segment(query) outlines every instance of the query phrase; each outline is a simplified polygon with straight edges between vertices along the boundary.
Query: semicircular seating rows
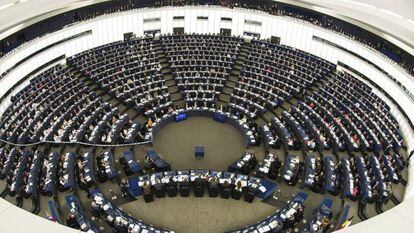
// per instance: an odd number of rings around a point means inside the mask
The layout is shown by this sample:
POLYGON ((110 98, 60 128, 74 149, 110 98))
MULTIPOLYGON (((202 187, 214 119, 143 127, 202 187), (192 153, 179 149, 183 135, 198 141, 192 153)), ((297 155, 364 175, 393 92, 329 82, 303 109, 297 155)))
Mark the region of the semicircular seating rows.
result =
MULTIPOLYGON (((182 34, 140 38, 116 42, 88 50, 67 59, 67 63, 56 65, 35 76, 28 85, 11 98, 11 103, 1 117, 0 130, 0 176, 7 184, 1 196, 16 197, 20 206, 24 197, 33 199, 33 213, 39 213, 39 195, 55 197, 60 193, 67 193, 67 208, 73 217, 66 225, 96 232, 101 231, 90 218, 90 211, 103 219, 117 232, 168 232, 143 222, 127 214, 101 192, 98 187, 109 180, 118 182, 125 195, 131 198, 162 196, 157 188, 157 183, 178 189, 184 180, 198 188, 195 176, 203 181, 202 190, 214 184, 219 196, 226 190, 230 193, 239 188, 246 197, 268 198, 277 188, 269 188, 275 181, 308 189, 317 195, 328 193, 358 201, 363 206, 374 203, 379 211, 388 200, 398 201, 392 194, 392 183, 404 185, 404 141, 397 122, 386 103, 376 95, 374 90, 355 76, 345 71, 337 71, 334 64, 310 54, 290 47, 259 40, 246 41, 242 38, 222 35, 182 34), (247 153, 229 167, 229 172, 203 170, 208 176, 198 176, 196 170, 172 171, 169 162, 154 155, 148 156, 144 168, 135 160, 133 151, 123 154, 120 159, 115 159, 114 147, 121 145, 149 144, 160 127, 176 119, 184 113, 186 117, 205 115, 222 122, 231 122, 246 136, 246 149, 264 144, 266 152, 264 159, 251 164, 247 153), (85 204, 78 193, 87 193, 91 206, 85 204), (228 189, 222 186, 225 173, 231 178, 228 189)), ((308 194, 304 191, 297 194, 281 209, 262 221, 233 232, 274 232, 294 227, 302 220, 308 194)), ((326 198, 316 210, 302 232, 315 232, 332 219, 332 201, 326 198)), ((51 213, 56 204, 55 200, 50 203, 51 213)))

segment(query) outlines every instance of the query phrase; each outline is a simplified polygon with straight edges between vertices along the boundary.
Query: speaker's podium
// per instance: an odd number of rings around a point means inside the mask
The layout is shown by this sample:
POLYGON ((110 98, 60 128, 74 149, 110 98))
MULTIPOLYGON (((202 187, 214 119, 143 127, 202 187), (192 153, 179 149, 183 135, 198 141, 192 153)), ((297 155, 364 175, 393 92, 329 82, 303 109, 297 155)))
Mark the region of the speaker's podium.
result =
POLYGON ((199 159, 203 159, 204 157, 205 151, 205 147, 201 145, 197 145, 196 147, 195 145, 195 158, 199 159))

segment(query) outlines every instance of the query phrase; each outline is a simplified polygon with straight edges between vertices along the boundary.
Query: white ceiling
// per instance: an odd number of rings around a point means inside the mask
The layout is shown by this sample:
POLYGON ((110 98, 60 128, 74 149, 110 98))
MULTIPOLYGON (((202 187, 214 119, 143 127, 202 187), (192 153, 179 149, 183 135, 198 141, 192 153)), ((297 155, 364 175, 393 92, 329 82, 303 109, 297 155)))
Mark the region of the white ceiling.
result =
POLYGON ((409 45, 414 49, 414 0, 289 0, 283 1, 281 2, 287 2, 295 4, 306 4, 316 6, 316 11, 318 7, 324 8, 333 13, 339 15, 359 21, 360 23, 364 23, 375 28, 379 31, 387 32, 388 36, 392 36, 409 45))
POLYGON ((360 10, 374 9, 378 10, 383 9, 400 15, 405 18, 414 20, 413 10, 414 8, 414 1, 410 0, 304 0, 302 1, 313 3, 320 3, 332 5, 338 4, 339 5, 346 5, 352 8, 356 7, 361 9, 360 10))
POLYGON ((77 2, 83 2, 79 0, 25 0, 21 1, 11 0, 0 0, 0 31, 2 31, 10 26, 27 21, 27 20, 32 18, 43 14, 66 6, 77 2))

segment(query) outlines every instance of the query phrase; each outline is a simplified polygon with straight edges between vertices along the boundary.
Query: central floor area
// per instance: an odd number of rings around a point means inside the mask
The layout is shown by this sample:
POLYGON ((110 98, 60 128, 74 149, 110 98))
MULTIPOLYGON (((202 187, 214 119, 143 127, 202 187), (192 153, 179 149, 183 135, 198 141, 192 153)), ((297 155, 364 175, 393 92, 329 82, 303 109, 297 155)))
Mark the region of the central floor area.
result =
POLYGON ((263 219, 272 214, 278 209, 276 207, 266 204, 257 199, 252 203, 248 203, 242 200, 238 200, 217 198, 211 198, 206 196, 199 198, 190 195, 190 197, 180 197, 155 199, 153 203, 145 203, 143 199, 128 203, 121 206, 126 212, 138 217, 145 222, 153 224, 156 226, 162 226, 170 229, 174 229, 177 233, 211 233, 224 232, 241 228, 245 225, 252 224, 263 219))
POLYGON ((190 117, 183 121, 170 123, 161 129, 154 137, 153 141, 154 149, 159 153, 170 163, 173 170, 188 169, 200 169, 227 170, 228 166, 239 158, 246 150, 244 137, 240 131, 227 123, 222 123, 215 121, 211 118, 207 117, 190 117), (199 160, 195 158, 195 145, 205 145, 205 154, 204 159, 199 160))

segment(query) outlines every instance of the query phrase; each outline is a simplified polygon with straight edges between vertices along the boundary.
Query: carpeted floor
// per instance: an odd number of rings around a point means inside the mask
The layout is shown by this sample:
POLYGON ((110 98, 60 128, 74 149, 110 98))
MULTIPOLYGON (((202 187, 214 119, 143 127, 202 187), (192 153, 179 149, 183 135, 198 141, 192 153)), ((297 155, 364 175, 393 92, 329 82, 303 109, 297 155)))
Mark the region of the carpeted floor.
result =
POLYGON ((178 123, 173 122, 167 125, 158 132, 155 136, 153 144, 155 150, 159 153, 170 163, 173 170, 186 169, 207 169, 226 170, 229 165, 240 157, 246 151, 244 139, 243 135, 235 128, 228 124, 219 123, 211 118, 205 117, 191 117, 186 120, 178 123), (201 160, 196 159, 194 153, 194 149, 196 145, 205 145, 205 157, 201 160))
POLYGON ((216 198, 211 198, 206 195, 202 198, 197 198, 192 195, 187 198, 180 197, 155 199, 153 203, 144 203, 143 198, 127 204, 122 205, 123 209, 134 216, 137 216, 145 222, 168 229, 174 230, 178 233, 212 233, 223 232, 240 228, 246 225, 253 224, 258 221, 262 220, 275 212, 277 208, 261 202, 257 198, 254 203, 250 204, 241 199, 239 200, 216 198))
MULTIPOLYGON (((275 212, 278 208, 262 202, 257 198, 252 205, 242 200, 209 198, 206 192, 204 198, 196 198, 192 195, 188 198, 177 197, 173 198, 168 197, 160 199, 155 198, 154 202, 146 204, 141 197, 136 201, 121 205, 126 212, 138 217, 147 223, 181 232, 222 232, 237 229, 264 219, 275 212)), ((243 153, 247 151, 243 135, 235 128, 229 124, 216 122, 212 118, 204 117, 191 117, 186 120, 178 123, 172 122, 160 130, 154 138, 153 148, 159 153, 170 163, 173 170, 188 169, 205 169, 226 171, 229 165, 238 159, 243 153), (194 157, 194 145, 205 145, 205 155, 204 159, 199 160, 194 157)), ((146 146, 136 146, 134 150, 136 159, 142 160, 145 153, 150 147, 146 146)), ((265 152, 263 146, 251 148, 247 150, 255 153, 259 161, 263 160, 265 152)))

